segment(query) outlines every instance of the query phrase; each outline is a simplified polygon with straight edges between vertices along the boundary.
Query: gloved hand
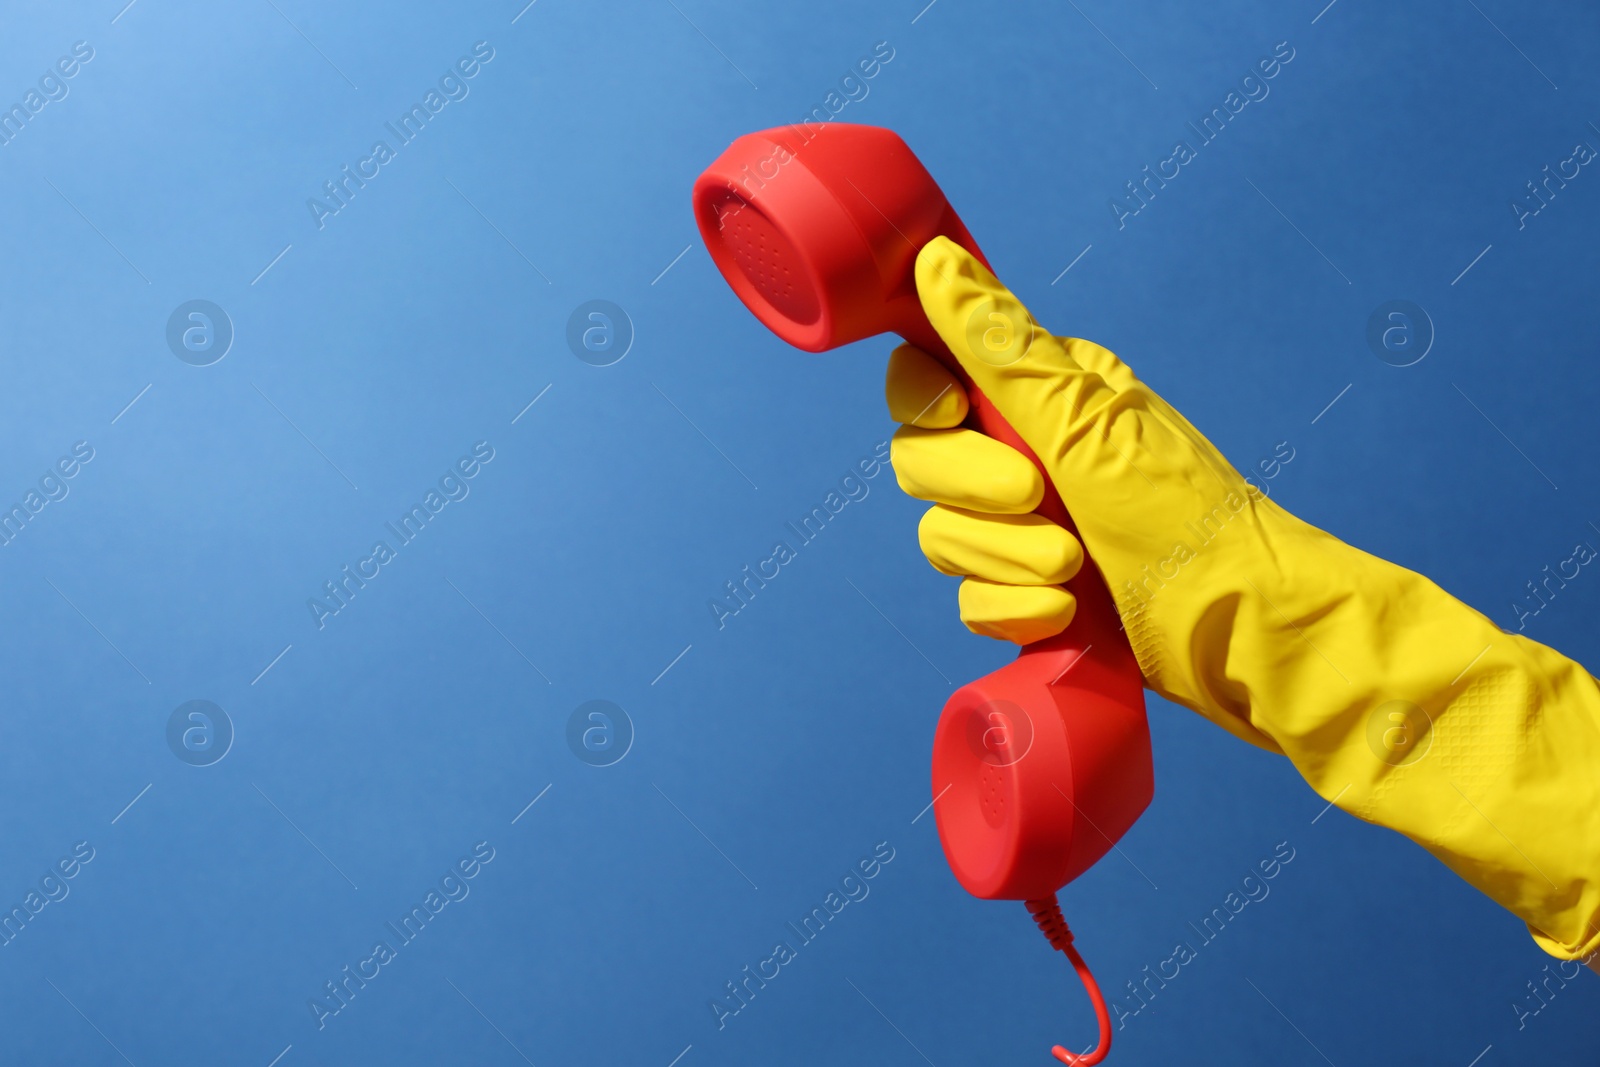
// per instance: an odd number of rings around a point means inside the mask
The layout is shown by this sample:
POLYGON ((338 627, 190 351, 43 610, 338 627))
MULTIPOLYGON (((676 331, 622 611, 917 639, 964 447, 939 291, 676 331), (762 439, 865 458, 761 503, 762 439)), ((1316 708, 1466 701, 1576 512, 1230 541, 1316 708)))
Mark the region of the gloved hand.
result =
MULTIPOLYGON (((1297 519, 1245 481, 1209 441, 1108 351, 1088 341, 1050 336, 984 267, 953 242, 940 237, 923 248, 915 266, 918 291, 926 315, 972 379, 1041 459, 1111 590, 1147 686, 1252 743, 1287 756, 1318 794, 1359 817, 1403 832, 1525 922, 1542 948, 1565 959, 1600 949, 1600 686, 1582 667, 1539 643, 1508 633, 1422 576, 1370 555, 1297 519)), ((960 615, 974 632, 1022 643, 1055 634, 1071 622, 1073 598, 1056 584, 1074 574, 1084 555, 1069 533, 1030 513, 1043 492, 1040 476, 1019 452, 958 426, 969 404, 957 380, 930 356, 904 345, 891 355, 886 392, 892 416, 908 424, 895 434, 891 461, 904 491, 935 503, 918 527, 921 546, 935 569, 961 576, 960 615)))

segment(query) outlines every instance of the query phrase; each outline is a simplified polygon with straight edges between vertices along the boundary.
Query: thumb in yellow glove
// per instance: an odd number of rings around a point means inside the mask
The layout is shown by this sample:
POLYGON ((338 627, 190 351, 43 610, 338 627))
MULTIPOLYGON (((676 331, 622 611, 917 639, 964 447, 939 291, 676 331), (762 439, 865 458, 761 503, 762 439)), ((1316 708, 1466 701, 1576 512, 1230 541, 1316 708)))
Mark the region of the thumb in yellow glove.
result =
MULTIPOLYGON (((1297 519, 1246 482, 1213 445, 1108 350, 1084 340, 1052 337, 981 264, 949 240, 939 237, 919 253, 916 275, 923 310, 968 374, 1040 458, 1111 590, 1148 687, 1252 743, 1287 756, 1318 794, 1357 816, 1404 833, 1526 923, 1541 948, 1566 959, 1600 950, 1600 686, 1582 667, 1545 646, 1508 633, 1425 578, 1361 551, 1297 519)), ((1081 566, 1084 552, 1068 532, 1031 513, 1044 491, 1038 471, 1013 449, 960 426, 969 403, 957 379, 925 353, 903 345, 891 357, 886 391, 892 417, 907 424, 894 436, 892 462, 904 491, 935 503, 919 525, 920 545, 935 569, 961 577, 960 617, 977 633, 1025 644, 1058 633, 1072 621, 1073 598, 1058 586, 1081 566)))

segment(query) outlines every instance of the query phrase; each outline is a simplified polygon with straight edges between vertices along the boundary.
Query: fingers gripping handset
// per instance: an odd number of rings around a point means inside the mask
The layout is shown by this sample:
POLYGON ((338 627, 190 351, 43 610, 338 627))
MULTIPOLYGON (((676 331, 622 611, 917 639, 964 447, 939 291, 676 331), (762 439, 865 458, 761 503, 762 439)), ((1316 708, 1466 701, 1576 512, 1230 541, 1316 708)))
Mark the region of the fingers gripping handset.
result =
MULTIPOLYGON (((1060 634, 1024 647, 1017 661, 959 689, 945 705, 935 736, 932 785, 941 842, 958 882, 979 898, 1024 900, 1051 943, 1071 958, 1094 998, 1102 1036, 1094 1051, 1082 1056, 1054 1049, 1063 1063, 1098 1063, 1110 1046, 1104 1003, 1075 950, 1055 902, 1055 892, 1098 860, 1141 814, 1152 796, 1153 778, 1141 676, 1101 574, 1090 564, 1065 583, 1077 603, 1072 623, 1060 634)), ((983 255, 931 176, 897 135, 885 129, 833 123, 823 127, 788 127, 747 135, 734 142, 695 182, 694 207, 702 237, 725 280, 749 309, 778 336, 807 351, 822 351, 882 333, 895 333, 940 361, 964 388, 970 404, 965 426, 1012 447, 1044 472, 1039 459, 968 377, 947 340, 988 361, 1012 361, 1027 351, 1034 327, 1002 307, 972 307, 964 335, 949 339, 929 322, 918 295, 917 253, 934 238, 949 238, 983 261, 983 255)), ((1036 513, 1069 530, 1076 530, 1058 492, 1046 475, 1036 513)))

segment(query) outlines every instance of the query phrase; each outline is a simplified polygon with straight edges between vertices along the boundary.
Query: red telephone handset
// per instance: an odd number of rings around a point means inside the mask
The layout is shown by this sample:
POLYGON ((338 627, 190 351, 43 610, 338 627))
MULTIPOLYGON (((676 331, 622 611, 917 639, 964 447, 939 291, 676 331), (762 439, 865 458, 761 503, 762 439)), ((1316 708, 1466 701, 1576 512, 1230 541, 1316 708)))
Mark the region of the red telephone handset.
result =
MULTIPOLYGON (((1101 993, 1075 950, 1055 893, 1099 859, 1145 810, 1153 794, 1153 770, 1141 675, 1099 570, 1088 564, 1067 585, 1079 603, 1073 621, 1061 635, 1024 647, 1014 662, 956 691, 945 705, 934 739, 932 785, 941 844, 959 884, 979 898, 1023 900, 1050 942, 1069 956, 1094 1001, 1101 1039, 1089 1054, 1051 1049, 1063 1064, 1095 1064, 1110 1050, 1110 1021, 1101 993)), ((885 128, 834 123, 775 128, 738 138, 696 181, 692 198, 699 229, 712 258, 736 295, 774 334, 813 353, 891 331, 939 359, 963 382, 972 403, 966 425, 1014 447, 1043 471, 1040 461, 969 378, 926 318, 915 289, 914 264, 918 251, 933 237, 945 235, 988 263, 927 170, 898 136, 885 128)), ((1072 519, 1047 474, 1040 514, 1076 533, 1072 519)))

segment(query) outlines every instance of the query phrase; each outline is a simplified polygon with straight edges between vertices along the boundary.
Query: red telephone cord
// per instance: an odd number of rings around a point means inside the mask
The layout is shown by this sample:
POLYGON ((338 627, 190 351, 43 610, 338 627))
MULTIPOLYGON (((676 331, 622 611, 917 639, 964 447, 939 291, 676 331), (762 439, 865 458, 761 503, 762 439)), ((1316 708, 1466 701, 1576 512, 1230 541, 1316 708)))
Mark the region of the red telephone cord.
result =
POLYGON ((1112 1040, 1110 1016, 1101 991, 1088 967, 1073 945, 1073 936, 1062 915, 1057 899, 1053 896, 1048 899, 1025 901, 1026 907, 1052 946, 1066 954, 1083 984, 1095 1011, 1099 1029, 1099 1040, 1094 1048, 1082 1054, 1070 1052, 1058 1045, 1052 1047, 1052 1053, 1056 1059, 1070 1067, 1090 1067, 1101 1062, 1109 1052, 1112 1040))

